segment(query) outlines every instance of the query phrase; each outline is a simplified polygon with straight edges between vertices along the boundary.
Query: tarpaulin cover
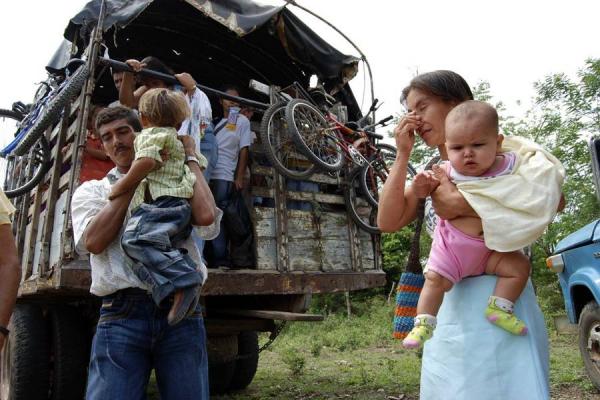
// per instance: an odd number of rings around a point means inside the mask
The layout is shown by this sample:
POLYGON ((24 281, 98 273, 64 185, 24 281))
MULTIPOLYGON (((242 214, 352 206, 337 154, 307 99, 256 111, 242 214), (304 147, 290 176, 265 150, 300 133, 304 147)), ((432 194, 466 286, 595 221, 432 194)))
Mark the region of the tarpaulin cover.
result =
MULTIPOLYGON (((290 11, 286 8, 256 4, 248 0, 106 0, 107 12, 103 26, 105 43, 108 47, 111 58, 123 59, 153 55, 167 59, 176 70, 177 64, 196 65, 200 62, 205 64, 201 69, 209 82, 213 73, 218 73, 228 81, 239 75, 285 86, 297 80, 306 86, 311 75, 316 73, 330 91, 342 87, 356 74, 358 58, 341 53, 322 39, 290 11)), ((65 39, 78 41, 80 46, 85 44, 97 22, 102 0, 92 0, 76 15, 71 19, 64 33, 65 39)), ((347 86, 341 95, 353 98, 347 86)))

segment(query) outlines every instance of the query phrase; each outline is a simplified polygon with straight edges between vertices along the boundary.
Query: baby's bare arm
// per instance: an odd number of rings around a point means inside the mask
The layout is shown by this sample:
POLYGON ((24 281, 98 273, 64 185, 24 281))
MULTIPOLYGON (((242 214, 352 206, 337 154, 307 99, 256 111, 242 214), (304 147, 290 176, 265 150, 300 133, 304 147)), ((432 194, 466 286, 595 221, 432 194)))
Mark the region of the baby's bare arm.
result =
POLYGON ((415 176, 412 183, 413 191, 418 198, 425 198, 431 195, 431 194, 438 186, 440 182, 432 173, 431 171, 422 171, 415 176))
POLYGON ((142 180, 157 167, 158 162, 152 158, 146 157, 134 160, 127 174, 113 185, 109 197, 109 201, 128 192, 135 189, 142 180))

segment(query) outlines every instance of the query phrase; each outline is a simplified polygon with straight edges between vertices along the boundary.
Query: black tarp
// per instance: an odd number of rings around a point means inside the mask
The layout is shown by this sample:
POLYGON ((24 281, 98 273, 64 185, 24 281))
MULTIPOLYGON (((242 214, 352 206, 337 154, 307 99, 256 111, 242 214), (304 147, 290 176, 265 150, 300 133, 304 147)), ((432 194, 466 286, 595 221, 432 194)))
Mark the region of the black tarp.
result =
MULTIPOLYGON (((259 5, 248 0, 106 0, 107 12, 104 24, 104 42, 111 58, 122 60, 153 55, 162 59, 177 71, 188 71, 208 86, 218 86, 224 83, 234 83, 246 88, 249 79, 255 79, 264 83, 285 86, 297 81, 307 88, 310 76, 316 74, 330 92, 342 88, 338 95, 349 107, 350 115, 359 115, 360 111, 346 82, 356 74, 358 58, 341 53, 321 38, 285 7, 259 5)), ((65 31, 65 38, 77 42, 79 50, 84 48, 97 21, 102 0, 92 0, 75 16, 71 19, 65 31)))

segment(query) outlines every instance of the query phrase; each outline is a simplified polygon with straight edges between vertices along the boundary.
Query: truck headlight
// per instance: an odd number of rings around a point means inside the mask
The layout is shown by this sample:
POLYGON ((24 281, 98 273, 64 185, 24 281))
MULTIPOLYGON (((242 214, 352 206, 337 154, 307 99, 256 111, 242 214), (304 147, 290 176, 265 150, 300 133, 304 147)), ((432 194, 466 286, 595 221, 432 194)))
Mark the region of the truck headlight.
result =
POLYGON ((564 268, 564 263, 563 258, 561 254, 559 254, 547 258, 546 260, 546 264, 548 268, 557 273, 559 273, 563 272, 564 268))

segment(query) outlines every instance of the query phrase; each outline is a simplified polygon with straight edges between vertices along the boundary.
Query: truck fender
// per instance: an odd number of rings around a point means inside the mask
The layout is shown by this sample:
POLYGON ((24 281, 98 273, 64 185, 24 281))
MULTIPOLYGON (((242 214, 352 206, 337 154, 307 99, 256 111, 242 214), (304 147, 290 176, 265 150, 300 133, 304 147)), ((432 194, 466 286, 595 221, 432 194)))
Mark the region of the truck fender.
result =
POLYGON ((569 290, 569 296, 565 300, 565 305, 570 322, 577 323, 581 312, 583 308, 588 302, 593 300, 600 304, 600 271, 590 266, 590 267, 579 268, 577 271, 570 276, 568 284, 569 290))

